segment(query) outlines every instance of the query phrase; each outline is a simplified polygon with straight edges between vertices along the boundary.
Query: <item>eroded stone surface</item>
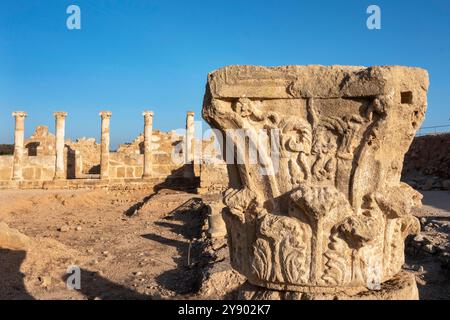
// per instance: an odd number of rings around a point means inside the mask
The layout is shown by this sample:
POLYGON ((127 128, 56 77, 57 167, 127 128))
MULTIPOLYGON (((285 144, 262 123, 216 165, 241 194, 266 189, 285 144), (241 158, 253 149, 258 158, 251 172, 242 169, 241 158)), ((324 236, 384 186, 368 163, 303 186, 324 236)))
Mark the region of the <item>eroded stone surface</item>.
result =
POLYGON ((0 221, 0 248, 2 249, 19 250, 26 249, 30 243, 30 239, 25 235, 21 233, 16 229, 11 228, 4 222, 0 221))
POLYGON ((272 289, 294 291, 312 294, 325 294, 344 291, 353 296, 368 289, 379 289, 381 284, 398 276, 404 261, 404 240, 408 234, 419 232, 420 224, 410 213, 411 207, 420 204, 421 195, 400 180, 404 155, 423 120, 427 105, 428 73, 423 69, 402 67, 351 67, 295 66, 271 68, 247 66, 232 66, 217 70, 209 75, 202 116, 213 126, 224 132, 229 129, 245 129, 256 146, 254 131, 271 129, 279 134, 270 136, 270 142, 258 150, 264 170, 247 160, 229 170, 230 185, 235 187, 228 190, 225 199, 228 209, 224 214, 227 226, 232 266, 246 277, 252 284, 272 289), (274 145, 279 145, 279 158, 270 157, 274 145))

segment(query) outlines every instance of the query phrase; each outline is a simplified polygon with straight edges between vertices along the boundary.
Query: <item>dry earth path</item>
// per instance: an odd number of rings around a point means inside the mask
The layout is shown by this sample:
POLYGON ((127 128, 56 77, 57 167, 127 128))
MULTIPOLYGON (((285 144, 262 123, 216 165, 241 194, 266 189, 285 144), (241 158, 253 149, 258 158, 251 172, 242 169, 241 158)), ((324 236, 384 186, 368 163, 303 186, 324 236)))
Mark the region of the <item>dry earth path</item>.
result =
POLYGON ((0 249, 0 299, 158 299, 182 297, 197 289, 199 278, 196 262, 196 239, 200 238, 205 211, 201 200, 194 194, 164 188, 154 195, 149 191, 108 191, 104 190, 84 191, 29 190, 0 192, 0 220, 31 238, 32 244, 27 250, 10 250, 0 249), (81 290, 69 290, 65 284, 67 268, 72 265, 79 266, 81 271, 81 290))

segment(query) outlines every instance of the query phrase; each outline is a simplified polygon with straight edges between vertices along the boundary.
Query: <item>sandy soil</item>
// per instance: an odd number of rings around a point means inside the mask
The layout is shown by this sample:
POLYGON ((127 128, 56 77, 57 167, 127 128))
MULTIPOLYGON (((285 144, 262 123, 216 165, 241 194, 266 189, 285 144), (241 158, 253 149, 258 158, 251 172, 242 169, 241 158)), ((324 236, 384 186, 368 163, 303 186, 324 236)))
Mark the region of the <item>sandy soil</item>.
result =
POLYGON ((435 252, 431 253, 423 250, 418 250, 412 240, 407 247, 405 268, 415 272, 419 290, 420 299, 441 299, 450 300, 450 272, 447 258, 445 263, 442 262, 442 253, 450 251, 450 191, 422 191, 423 197, 423 207, 419 209, 415 209, 414 214, 421 219, 422 230, 420 238, 424 238, 422 241, 422 248, 432 245, 436 248, 443 248, 441 252, 435 252))
POLYGON ((421 209, 416 209, 414 213, 419 217, 426 216, 446 217, 450 217, 450 191, 421 191, 422 195, 424 196, 422 200, 423 205, 421 209))
POLYGON ((196 266, 196 239, 200 238, 205 211, 201 200, 194 194, 166 189, 154 194, 148 191, 53 191, 37 190, 0 192, 1 213, 0 218, 10 226, 32 238, 33 244, 27 252, 22 251, 0 250, 0 287, 8 290, 0 290, 0 299, 153 299, 183 297, 198 288, 199 275, 196 266), (65 284, 66 270, 71 264, 81 267, 81 291, 68 290, 65 284))
MULTIPOLYGON (((155 193, 143 190, 117 191, 96 190, 91 191, 25 190, 24 191, 0 191, 0 219, 31 238, 32 243, 26 252, 0 249, 0 299, 150 299, 207 298, 214 292, 214 298, 237 284, 225 265, 216 264, 217 276, 212 283, 215 288, 203 287, 199 294, 195 295, 201 286, 201 272, 208 258, 204 256, 204 225, 206 211, 203 203, 197 194, 169 189, 163 189, 155 193), (77 265, 81 270, 81 290, 71 290, 66 287, 67 267, 77 265), (219 274, 223 270, 228 275, 226 279, 219 274)), ((406 268, 416 273, 421 299, 450 299, 450 277, 436 256, 408 249, 406 268)), ((422 219, 425 234, 440 241, 449 241, 450 228, 444 228, 446 222, 450 222, 450 192, 431 191, 424 193, 424 207, 414 213, 422 219)), ((227 251, 225 241, 215 245, 222 256, 216 260, 224 261, 227 251)))

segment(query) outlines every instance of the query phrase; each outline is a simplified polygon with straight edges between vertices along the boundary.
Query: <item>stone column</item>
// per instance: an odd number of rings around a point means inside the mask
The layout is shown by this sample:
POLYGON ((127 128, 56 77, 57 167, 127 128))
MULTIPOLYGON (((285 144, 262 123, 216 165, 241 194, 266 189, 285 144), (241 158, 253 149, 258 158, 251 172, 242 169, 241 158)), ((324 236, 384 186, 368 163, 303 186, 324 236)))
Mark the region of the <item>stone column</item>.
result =
POLYGON ((153 119, 154 113, 151 111, 143 111, 144 121, 144 154, 143 175, 143 179, 147 179, 152 177, 152 135, 153 119))
POLYGON ((24 125, 25 119, 27 116, 27 112, 18 111, 11 114, 15 117, 14 149, 13 170, 13 175, 12 180, 23 180, 22 169, 22 163, 24 152, 24 125))
POLYGON ((216 239, 225 237, 227 233, 226 226, 222 216, 222 211, 225 206, 220 198, 212 201, 206 201, 207 208, 208 212, 208 233, 210 237, 216 239))
POLYGON ((109 111, 102 111, 98 114, 100 114, 102 120, 101 125, 101 148, 100 171, 100 179, 105 179, 105 180, 109 179, 109 169, 110 135, 110 120, 112 113, 109 111))
MULTIPOLYGON (((234 163, 227 163, 230 185, 237 186, 224 193, 224 203, 229 209, 221 211, 227 228, 231 266, 245 277, 255 290, 254 299, 272 299, 277 295, 281 298, 321 300, 376 299, 419 299, 414 275, 403 271, 405 237, 420 232, 420 222, 411 213, 412 208, 420 205, 422 195, 400 180, 403 160, 417 130, 423 122, 427 104, 428 73, 424 69, 407 67, 299 66, 276 67, 230 66, 209 73, 202 114, 210 125, 225 134, 229 130, 245 130, 250 133, 270 132, 270 140, 260 140, 259 135, 247 134, 243 144, 240 135, 228 135, 227 144, 237 150, 234 163), (246 155, 250 147, 257 147, 258 163, 246 155), (279 100, 288 108, 280 107, 279 100)), ((213 220, 211 234, 221 229, 213 220)))
POLYGON ((193 165, 193 158, 194 152, 193 148, 195 141, 195 122, 194 118, 195 112, 187 112, 186 122, 186 126, 185 149, 185 163, 184 178, 194 178, 193 165))
POLYGON ((55 171, 54 180, 65 179, 64 156, 65 136, 65 119, 68 113, 64 112, 54 112, 55 120, 55 148, 56 154, 55 167, 55 171))

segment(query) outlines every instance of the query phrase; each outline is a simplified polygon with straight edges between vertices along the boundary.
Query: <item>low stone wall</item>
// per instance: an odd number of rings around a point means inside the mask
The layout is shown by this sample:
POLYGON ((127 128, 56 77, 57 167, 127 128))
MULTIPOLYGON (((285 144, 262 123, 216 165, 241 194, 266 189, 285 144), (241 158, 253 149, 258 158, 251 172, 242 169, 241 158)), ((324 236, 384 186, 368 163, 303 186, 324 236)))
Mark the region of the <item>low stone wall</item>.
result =
POLYGON ((138 178, 142 177, 143 171, 143 155, 140 154, 136 155, 130 155, 116 152, 110 154, 110 161, 109 178, 138 178))
MULTIPOLYGON (((24 187, 31 186, 40 186, 42 181, 53 181, 55 174, 55 164, 56 158, 55 145, 55 137, 46 126, 38 126, 32 136, 25 140, 22 164, 22 171, 24 187), (29 182, 38 182, 34 185, 29 182)), ((86 179, 99 178, 100 170, 100 145, 94 138, 82 138, 75 141, 66 140, 64 151, 64 176, 68 179, 86 179)), ((109 179, 141 179, 143 175, 144 157, 143 143, 145 138, 140 134, 133 142, 120 145, 117 151, 110 152, 109 165, 109 179)), ((155 178, 162 179, 183 176, 184 164, 177 163, 172 157, 173 148, 184 141, 182 136, 174 136, 170 133, 155 131, 152 137, 152 168, 155 178)), ((2 144, 0 148, 0 179, 5 187, 9 185, 8 181, 12 180, 14 145, 2 144)))
POLYGON ((55 156, 24 156, 22 165, 23 169, 23 180, 29 180, 44 181, 53 180, 55 173, 55 156))
POLYGON ((11 155, 1 155, 0 158, 0 181, 3 180, 10 180, 12 177, 13 160, 13 156, 11 155))
MULTIPOLYGON (((24 156, 22 165, 23 175, 23 180, 31 180, 41 181, 52 180, 54 176, 55 170, 55 156, 24 156)), ((13 160, 13 156, 0 156, 0 180, 10 180, 12 177, 13 160)))
MULTIPOLYGON (((195 139, 193 128, 193 113, 188 111, 186 128, 190 128, 185 135, 172 132, 162 132, 158 130, 145 130, 151 128, 153 114, 149 112, 143 112, 146 117, 144 132, 148 135, 141 134, 131 142, 119 145, 117 151, 109 151, 109 127, 102 118, 102 125, 106 126, 102 132, 102 140, 99 144, 94 138, 83 138, 72 141, 64 138, 64 120, 67 114, 59 111, 54 114, 57 120, 56 135, 50 132, 47 126, 38 126, 33 134, 27 138, 23 137, 23 130, 26 112, 14 112, 20 130, 15 130, 17 145, 5 144, 0 144, 0 185, 4 188, 37 188, 43 186, 42 182, 51 182, 55 180, 63 180, 58 185, 76 186, 73 180, 122 180, 142 181, 151 178, 161 179, 182 178, 192 179, 201 174, 199 158, 194 157, 196 150, 200 150, 213 141, 195 139), (190 151, 192 155, 188 157, 185 153, 190 151), (105 172, 101 172, 101 167, 106 168, 105 172)), ((220 190, 219 184, 227 180, 227 176, 223 166, 205 166, 203 170, 203 186, 205 190, 220 190)), ((110 114, 102 111, 101 115, 110 114)))
POLYGON ((200 169, 200 186, 197 190, 199 194, 223 193, 228 187, 228 176, 227 165, 224 161, 212 163, 206 160, 201 162, 200 169))
POLYGON ((414 188, 424 190, 441 189, 450 190, 450 133, 445 134, 441 134, 421 136, 415 138, 408 152, 405 156, 404 165, 402 175, 402 180, 409 184, 414 188))

